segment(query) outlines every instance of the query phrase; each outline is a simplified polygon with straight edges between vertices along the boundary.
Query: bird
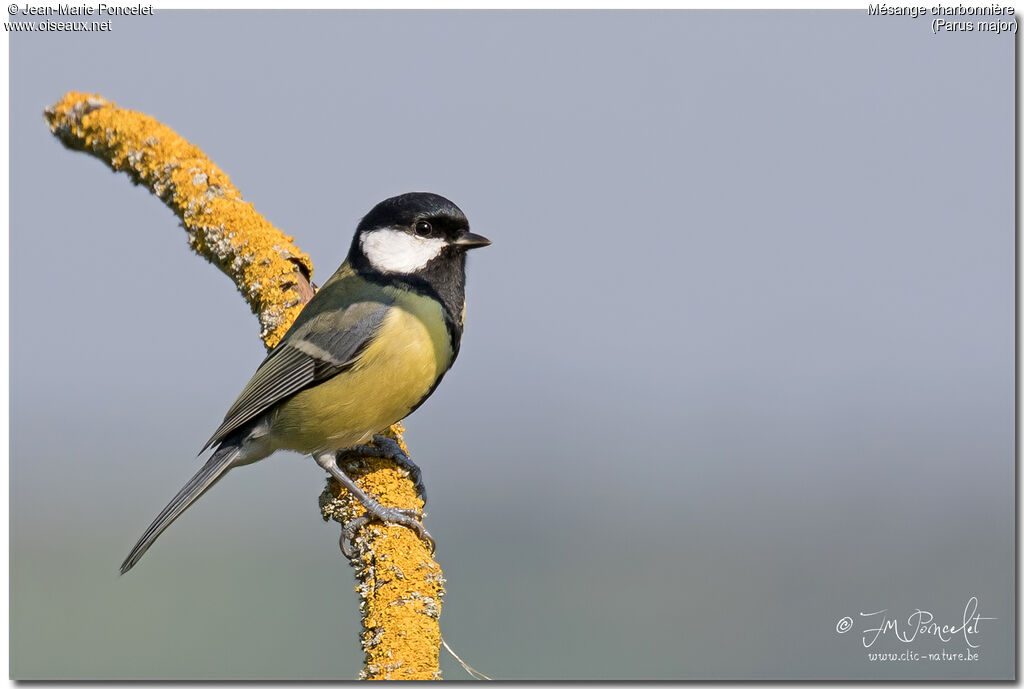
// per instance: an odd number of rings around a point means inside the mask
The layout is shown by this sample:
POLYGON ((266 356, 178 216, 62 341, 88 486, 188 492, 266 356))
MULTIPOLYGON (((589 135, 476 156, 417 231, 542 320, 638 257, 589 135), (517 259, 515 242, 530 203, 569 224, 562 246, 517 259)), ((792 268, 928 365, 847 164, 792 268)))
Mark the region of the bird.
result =
POLYGON ((432 543, 414 511, 384 506, 363 491, 340 468, 338 458, 348 452, 388 456, 413 469, 418 482, 419 471, 395 441, 378 434, 414 411, 433 393, 459 353, 465 315, 466 253, 470 250, 492 244, 486 237, 471 232, 465 213, 448 198, 429 192, 412 192, 389 198, 374 206, 358 223, 346 260, 307 303, 278 345, 268 354, 199 454, 212 447, 214 453, 151 523, 121 565, 122 575, 131 569, 169 525, 231 469, 260 460, 281 449, 308 454, 367 507, 364 517, 407 526, 432 543))

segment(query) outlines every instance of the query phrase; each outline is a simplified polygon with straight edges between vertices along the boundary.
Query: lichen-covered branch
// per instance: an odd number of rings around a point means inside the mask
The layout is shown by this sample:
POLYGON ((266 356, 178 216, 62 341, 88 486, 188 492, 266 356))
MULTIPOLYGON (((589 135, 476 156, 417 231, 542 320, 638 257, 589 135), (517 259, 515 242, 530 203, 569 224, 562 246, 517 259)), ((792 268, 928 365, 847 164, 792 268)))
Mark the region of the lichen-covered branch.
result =
MULTIPOLYGON (((149 189, 176 213, 184 225, 191 248, 229 275, 260 320, 263 341, 269 349, 278 343, 313 293, 311 259, 248 204, 226 176, 198 149, 169 128, 143 113, 121 109, 99 96, 72 92, 44 112, 52 132, 69 148, 90 153, 149 189)), ((357 556, 354 561, 363 624, 362 641, 367 661, 361 676, 367 678, 424 679, 440 678, 438 659, 440 643, 439 618, 444 583, 441 570, 417 535, 403 527, 372 522, 360 530, 355 539, 357 556)), ((389 460, 365 457, 344 467, 365 492, 375 496, 383 505, 419 509, 424 507, 407 472, 389 460)), ((345 525, 362 514, 362 505, 331 479, 320 500, 325 519, 333 518, 345 525)), ((388 431, 407 450, 401 437, 402 425, 396 424, 388 431)))
MULTIPOLYGON (((408 528, 372 522, 354 539, 355 556, 352 562, 360 583, 357 587, 364 627, 361 637, 367 661, 360 678, 408 680, 440 679, 438 656, 441 640, 438 622, 444 590, 443 576, 426 543, 408 528)), ((349 476, 359 481, 361 487, 372 494, 390 496, 387 504, 406 509, 422 510, 424 505, 406 472, 389 461, 375 458, 359 458, 341 467, 349 476)), ((365 513, 364 506, 331 477, 319 500, 324 520, 332 519, 345 525, 365 513)), ((404 451, 408 452, 401 435, 404 429, 397 423, 390 432, 398 441, 404 451)))
POLYGON ((232 279, 260 321, 262 338, 269 349, 277 344, 312 293, 309 278, 313 270, 309 257, 295 246, 292 240, 260 215, 204 153, 164 125, 142 113, 122 109, 99 96, 72 92, 44 112, 52 132, 69 148, 84 151, 101 159, 115 170, 127 172, 136 183, 146 186, 178 215, 188 233, 188 241, 195 251, 218 267, 232 279))

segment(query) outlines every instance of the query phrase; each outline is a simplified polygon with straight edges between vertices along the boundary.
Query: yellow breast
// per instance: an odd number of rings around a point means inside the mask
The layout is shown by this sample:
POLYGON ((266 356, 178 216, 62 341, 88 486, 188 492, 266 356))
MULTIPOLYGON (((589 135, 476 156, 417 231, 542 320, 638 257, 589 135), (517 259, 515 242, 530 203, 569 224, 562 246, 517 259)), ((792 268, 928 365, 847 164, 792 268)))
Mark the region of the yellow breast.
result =
POLYGON ((273 427, 274 442, 280 447, 307 453, 345 448, 367 442, 373 435, 405 417, 430 391, 451 364, 452 348, 440 305, 434 300, 408 292, 399 292, 395 304, 385 317, 378 333, 364 350, 353 367, 313 387, 304 390, 280 405, 273 427))

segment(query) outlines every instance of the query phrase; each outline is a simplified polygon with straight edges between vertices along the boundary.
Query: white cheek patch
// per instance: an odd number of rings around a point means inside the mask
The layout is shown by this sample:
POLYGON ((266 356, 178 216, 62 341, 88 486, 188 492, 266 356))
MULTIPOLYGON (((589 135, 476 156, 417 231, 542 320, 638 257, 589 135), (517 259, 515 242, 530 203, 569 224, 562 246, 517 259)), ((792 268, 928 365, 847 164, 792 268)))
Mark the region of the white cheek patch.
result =
POLYGON ((423 238, 396 229, 377 229, 363 235, 360 241, 362 251, 374 268, 382 272, 399 273, 411 273, 422 269, 431 260, 437 257, 447 244, 443 238, 423 238))

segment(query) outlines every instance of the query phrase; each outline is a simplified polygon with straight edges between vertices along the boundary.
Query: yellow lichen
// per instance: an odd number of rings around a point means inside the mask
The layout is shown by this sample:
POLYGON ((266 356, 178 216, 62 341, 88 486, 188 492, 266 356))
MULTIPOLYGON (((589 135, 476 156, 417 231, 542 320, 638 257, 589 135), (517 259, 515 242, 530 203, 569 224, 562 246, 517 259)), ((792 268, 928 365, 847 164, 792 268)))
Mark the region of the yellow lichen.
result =
MULTIPOLYGON (((355 557, 352 563, 359 581, 356 587, 364 626, 361 638, 366 660, 362 679, 440 679, 438 652, 441 639, 438 621, 444 592, 444 581, 441 569, 434 560, 427 544, 408 528, 370 522, 354 537, 355 557)), ((375 458, 362 458, 345 466, 346 472, 366 491, 386 506, 422 510, 423 504, 406 472, 389 461, 375 458)), ((324 518, 347 524, 365 512, 364 507, 333 479, 329 479, 327 487, 321 497, 321 507, 324 518)), ((396 424, 389 430, 406 452, 401 425, 396 424)))
POLYGON ((309 257, 295 246, 292 240, 261 216, 202 151, 159 122, 142 113, 121 109, 97 95, 72 92, 44 112, 52 130, 66 146, 93 154, 108 163, 114 170, 127 172, 138 183, 150 189, 181 218, 193 249, 216 265, 231 278, 259 318, 263 340, 269 349, 276 345, 309 297, 308 278, 313 269, 309 257))
MULTIPOLYGON (((313 273, 310 258, 246 202, 227 177, 202 152, 166 126, 141 113, 121 109, 99 96, 72 92, 44 112, 52 131, 68 148, 88 152, 150 189, 181 218, 193 249, 228 274, 260 320, 261 334, 268 349, 277 344, 313 293, 308 278, 313 273)), ((438 657, 441 640, 438 620, 444 589, 444 577, 425 543, 408 528, 371 522, 358 535, 359 558, 354 562, 365 629, 361 636, 367 662, 361 677, 376 679, 440 679, 438 657)), ((407 472, 387 460, 365 457, 351 474, 365 490, 386 505, 422 510, 423 505, 407 472)), ((344 525, 364 512, 362 505, 331 479, 320 500, 325 520, 331 517, 344 525)), ((400 423, 387 431, 407 453, 400 423)))

